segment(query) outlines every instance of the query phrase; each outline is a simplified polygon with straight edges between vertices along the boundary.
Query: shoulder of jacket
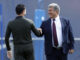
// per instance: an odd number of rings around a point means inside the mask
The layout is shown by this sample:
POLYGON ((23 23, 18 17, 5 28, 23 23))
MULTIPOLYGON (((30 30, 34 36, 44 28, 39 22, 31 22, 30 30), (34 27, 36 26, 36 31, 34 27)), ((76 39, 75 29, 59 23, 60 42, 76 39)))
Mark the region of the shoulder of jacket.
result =
POLYGON ((31 19, 25 18, 24 17, 25 21, 26 21, 32 24, 33 22, 31 19))
POLYGON ((68 18, 60 17, 61 19, 62 20, 66 23, 68 24, 70 21, 68 18))
POLYGON ((7 23, 10 24, 14 22, 14 20, 12 20, 7 23))
POLYGON ((50 20, 48 19, 43 21, 42 22, 42 23, 46 23, 50 20))

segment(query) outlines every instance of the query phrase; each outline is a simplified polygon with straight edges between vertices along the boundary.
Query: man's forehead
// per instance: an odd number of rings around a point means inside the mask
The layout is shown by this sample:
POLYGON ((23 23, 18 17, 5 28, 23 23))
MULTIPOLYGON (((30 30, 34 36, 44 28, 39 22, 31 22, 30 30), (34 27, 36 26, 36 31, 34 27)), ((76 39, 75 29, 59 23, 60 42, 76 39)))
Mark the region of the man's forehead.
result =
POLYGON ((48 10, 53 10, 53 7, 49 7, 48 10))

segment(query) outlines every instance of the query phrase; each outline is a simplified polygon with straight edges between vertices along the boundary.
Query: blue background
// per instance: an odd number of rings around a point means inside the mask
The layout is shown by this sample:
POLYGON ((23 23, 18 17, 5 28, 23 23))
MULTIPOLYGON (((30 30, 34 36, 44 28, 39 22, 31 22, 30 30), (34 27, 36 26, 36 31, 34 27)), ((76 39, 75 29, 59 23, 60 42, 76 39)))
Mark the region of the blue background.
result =
MULTIPOLYGON (((33 20, 36 26, 36 27, 40 27, 40 25, 42 21, 41 17, 44 16, 45 18, 45 20, 49 18, 47 11, 48 10, 48 6, 49 4, 54 2, 59 4, 61 8, 61 11, 60 16, 62 16, 70 20, 71 24, 73 29, 74 35, 75 38, 79 38, 77 39, 75 39, 75 48, 75 53, 71 55, 72 54, 69 54, 68 59, 71 60, 80 60, 80 27, 79 29, 80 23, 80 0, 0 0, 0 18, 1 16, 0 21, 0 38, 1 36, 3 37, 5 36, 5 32, 7 25, 10 20, 14 20, 14 19, 16 16, 15 9, 16 5, 21 3, 25 5, 27 10, 27 14, 26 17, 33 20), (38 20, 37 21, 36 16, 38 16, 38 20), (2 23, 1 25, 1 21, 2 19, 2 23), (1 7, 2 5, 2 9, 1 7), (2 24, 2 28, 1 26, 2 24)), ((35 53, 35 59, 38 60, 45 60, 44 47, 44 40, 42 39, 35 39, 37 40, 33 40, 34 49, 35 53)), ((6 48, 2 49, 0 51, 0 60, 8 60, 6 53, 6 48), (4 53, 4 57, 3 55, 4 53)), ((1 41, 0 39, 0 44, 1 48, 2 48, 4 44, 5 44, 3 38, 1 41)), ((37 37, 32 33, 32 37, 35 38, 37 37)), ((13 44, 11 46, 13 49, 13 44)))

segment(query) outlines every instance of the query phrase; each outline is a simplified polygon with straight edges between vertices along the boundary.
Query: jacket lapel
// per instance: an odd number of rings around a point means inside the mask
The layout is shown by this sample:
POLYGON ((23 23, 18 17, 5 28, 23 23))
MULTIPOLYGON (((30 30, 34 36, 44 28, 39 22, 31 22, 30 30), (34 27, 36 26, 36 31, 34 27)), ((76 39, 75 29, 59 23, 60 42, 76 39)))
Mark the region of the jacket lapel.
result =
POLYGON ((63 43, 64 41, 64 21, 61 17, 60 19, 62 28, 62 33, 63 43))
POLYGON ((64 29, 64 23, 62 19, 63 18, 60 18, 62 29, 62 33, 64 29))
POLYGON ((47 26, 52 37, 52 35, 51 24, 51 19, 49 18, 47 23, 49 24, 47 26))

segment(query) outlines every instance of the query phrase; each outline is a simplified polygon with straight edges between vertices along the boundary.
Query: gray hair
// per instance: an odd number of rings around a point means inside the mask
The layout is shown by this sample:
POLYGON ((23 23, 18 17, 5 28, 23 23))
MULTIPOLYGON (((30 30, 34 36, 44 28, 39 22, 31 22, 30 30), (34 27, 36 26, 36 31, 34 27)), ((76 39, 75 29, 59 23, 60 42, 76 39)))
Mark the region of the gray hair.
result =
POLYGON ((60 14, 60 6, 56 3, 52 3, 48 5, 48 8, 53 7, 56 12, 57 10, 60 14))

